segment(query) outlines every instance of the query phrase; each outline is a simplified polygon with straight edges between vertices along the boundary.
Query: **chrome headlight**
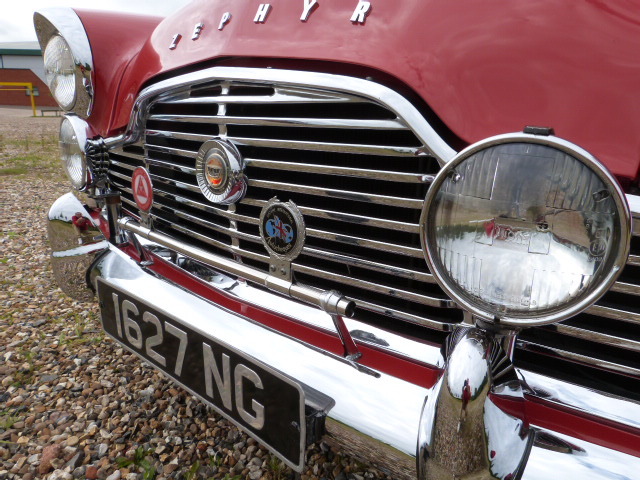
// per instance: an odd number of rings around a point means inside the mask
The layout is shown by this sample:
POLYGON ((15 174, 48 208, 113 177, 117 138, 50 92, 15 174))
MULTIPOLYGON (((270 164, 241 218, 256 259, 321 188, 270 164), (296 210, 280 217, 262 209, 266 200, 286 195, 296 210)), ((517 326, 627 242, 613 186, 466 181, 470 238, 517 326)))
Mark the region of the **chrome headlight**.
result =
POLYGON ((624 195, 616 181, 594 157, 573 144, 556 138, 521 134, 512 134, 492 138, 467 148, 446 165, 436 178, 427 195, 421 221, 421 236, 429 268, 443 289, 461 306, 483 320, 513 327, 536 325, 557 322, 576 314, 590 305, 609 289, 625 264, 629 249, 630 215, 624 195))
POLYGON ((63 110, 76 113, 80 117, 87 118, 91 112, 94 97, 93 86, 93 63, 90 45, 82 23, 76 13, 71 8, 50 8, 34 13, 34 22, 39 42, 44 54, 45 75, 48 86, 57 102, 63 110))
POLYGON ((87 124, 82 120, 74 116, 65 116, 62 121, 60 128, 59 142, 62 165, 74 188, 82 191, 91 181, 85 153, 87 124))

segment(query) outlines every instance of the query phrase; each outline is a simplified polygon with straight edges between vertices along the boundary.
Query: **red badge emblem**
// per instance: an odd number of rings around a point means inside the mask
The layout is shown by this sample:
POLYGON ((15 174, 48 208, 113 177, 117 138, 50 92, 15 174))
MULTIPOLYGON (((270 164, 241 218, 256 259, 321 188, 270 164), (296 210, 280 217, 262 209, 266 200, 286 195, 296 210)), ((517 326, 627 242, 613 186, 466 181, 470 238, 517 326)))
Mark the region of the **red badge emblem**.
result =
POLYGON ((132 177, 132 189, 135 202, 142 211, 149 211, 153 202, 153 192, 151 179, 146 169, 142 167, 139 167, 134 170, 132 177))

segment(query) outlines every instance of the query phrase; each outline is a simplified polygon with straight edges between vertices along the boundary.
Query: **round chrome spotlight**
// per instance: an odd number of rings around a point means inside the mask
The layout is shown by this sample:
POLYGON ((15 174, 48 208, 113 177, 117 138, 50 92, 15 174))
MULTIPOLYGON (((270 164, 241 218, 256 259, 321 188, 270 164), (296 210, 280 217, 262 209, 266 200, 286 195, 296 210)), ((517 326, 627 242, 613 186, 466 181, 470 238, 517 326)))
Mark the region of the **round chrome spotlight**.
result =
POLYGON ((428 265, 439 284, 459 305, 483 320, 515 328, 558 322, 578 313, 592 304, 612 286, 628 257, 631 225, 629 209, 625 197, 616 180, 594 157, 579 147, 557 138, 520 134, 510 134, 487 139, 464 150, 443 168, 434 181, 427 194, 421 220, 422 243, 428 265))

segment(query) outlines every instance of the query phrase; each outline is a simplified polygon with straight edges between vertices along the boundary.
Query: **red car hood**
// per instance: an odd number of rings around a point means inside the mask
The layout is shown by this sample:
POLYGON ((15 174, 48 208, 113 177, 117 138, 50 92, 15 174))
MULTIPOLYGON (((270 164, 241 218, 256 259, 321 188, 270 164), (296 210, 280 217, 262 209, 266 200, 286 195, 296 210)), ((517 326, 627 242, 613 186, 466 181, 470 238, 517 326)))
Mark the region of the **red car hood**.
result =
MULTIPOLYGON (((364 24, 350 21, 359 1, 321 0, 305 22, 300 20, 306 0, 272 0, 270 11, 264 23, 253 22, 260 4, 234 0, 197 1, 161 22, 124 74, 119 90, 120 100, 108 130, 120 129, 128 122, 133 102, 141 89, 160 75, 186 66, 211 65, 217 60, 234 58, 235 64, 251 66, 256 59, 270 59, 276 67, 280 59, 321 61, 344 65, 345 73, 361 66, 393 78, 421 97, 462 143, 472 143, 492 135, 522 130, 527 125, 554 127, 556 134, 589 150, 624 182, 637 177, 640 160, 640 10, 630 2, 540 0, 536 1, 412 0, 399 3, 373 0, 364 24), (197 23, 205 23, 198 40, 190 39, 197 23), (219 29, 224 13, 231 13, 231 20, 219 29), (175 49, 169 49, 176 33, 182 36, 175 49)), ((303 64, 299 62, 287 63, 289 69, 303 64)))

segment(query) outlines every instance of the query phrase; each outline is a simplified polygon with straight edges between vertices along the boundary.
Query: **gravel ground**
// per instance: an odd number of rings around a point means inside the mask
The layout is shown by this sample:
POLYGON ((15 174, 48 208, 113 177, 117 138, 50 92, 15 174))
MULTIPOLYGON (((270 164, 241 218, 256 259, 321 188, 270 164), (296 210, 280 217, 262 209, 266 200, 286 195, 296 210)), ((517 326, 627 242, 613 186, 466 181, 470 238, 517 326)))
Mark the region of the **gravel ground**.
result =
MULTIPOLYGON (((247 437, 196 399, 105 337, 99 328, 99 313, 95 304, 78 303, 67 297, 54 285, 49 263, 44 219, 49 206, 55 198, 68 190, 68 183, 59 175, 45 168, 33 174, 0 174, 0 381, 0 479, 143 479, 196 478, 236 480, 322 479, 351 480, 388 478, 323 444, 312 447, 307 454, 307 472, 297 476, 253 439, 247 437)), ((19 164, 24 149, 44 163, 51 155, 59 119, 25 118, 24 114, 11 116, 0 108, 0 166, 19 164)))

